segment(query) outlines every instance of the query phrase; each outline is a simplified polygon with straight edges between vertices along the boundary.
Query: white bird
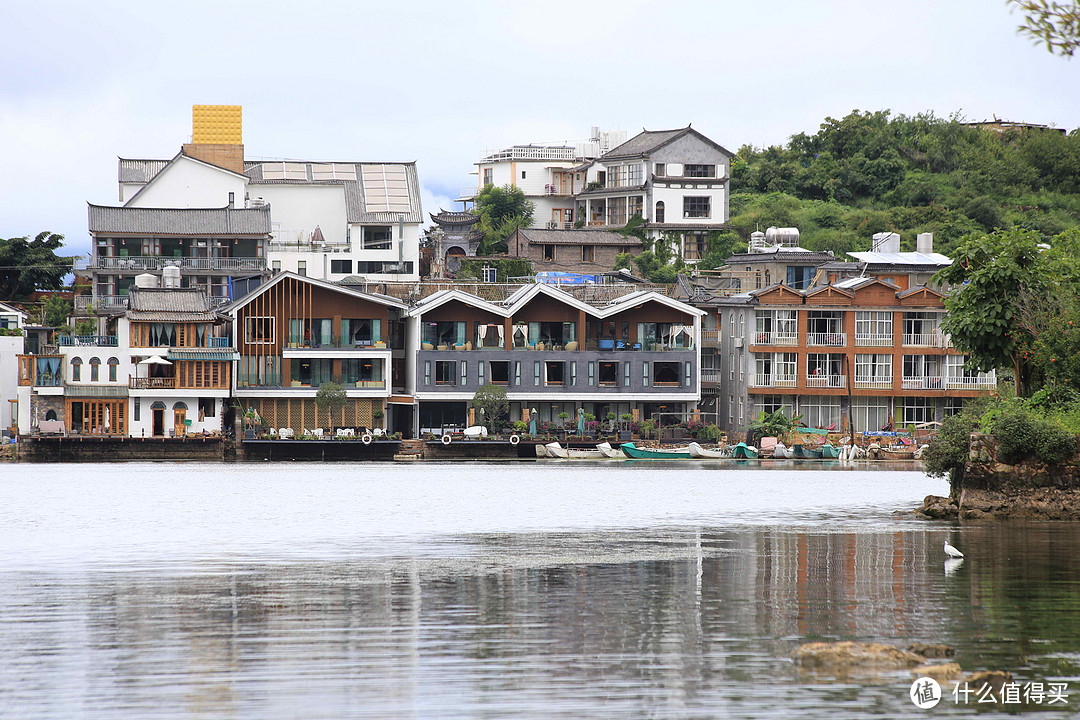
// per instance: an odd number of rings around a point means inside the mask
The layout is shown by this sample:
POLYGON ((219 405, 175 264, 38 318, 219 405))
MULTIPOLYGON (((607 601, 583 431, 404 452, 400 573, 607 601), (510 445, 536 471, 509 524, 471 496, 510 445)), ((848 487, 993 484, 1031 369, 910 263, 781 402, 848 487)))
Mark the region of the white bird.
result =
POLYGON ((958 549, 949 544, 946 539, 943 549, 945 553, 949 556, 953 558, 962 558, 965 556, 958 549))

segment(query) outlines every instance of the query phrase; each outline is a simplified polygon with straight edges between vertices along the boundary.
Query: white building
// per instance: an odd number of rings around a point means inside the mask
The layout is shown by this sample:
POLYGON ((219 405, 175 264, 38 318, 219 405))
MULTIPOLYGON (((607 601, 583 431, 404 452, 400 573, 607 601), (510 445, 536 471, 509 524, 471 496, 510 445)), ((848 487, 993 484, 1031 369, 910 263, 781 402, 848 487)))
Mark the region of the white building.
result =
POLYGON ((571 229, 577 219, 574 213, 574 196, 584 190, 588 183, 596 178, 589 178, 590 162, 626 140, 626 131, 601 131, 594 126, 590 140, 574 144, 539 144, 517 145, 496 151, 488 151, 476 165, 477 186, 463 189, 459 201, 470 202, 481 189, 490 184, 500 187, 507 185, 521 189, 527 199, 535 203, 532 228, 550 228, 571 229))
POLYGON ((24 352, 23 327, 26 323, 26 314, 14 307, 0 302, 0 428, 13 430, 17 416, 17 370, 18 356, 24 352))

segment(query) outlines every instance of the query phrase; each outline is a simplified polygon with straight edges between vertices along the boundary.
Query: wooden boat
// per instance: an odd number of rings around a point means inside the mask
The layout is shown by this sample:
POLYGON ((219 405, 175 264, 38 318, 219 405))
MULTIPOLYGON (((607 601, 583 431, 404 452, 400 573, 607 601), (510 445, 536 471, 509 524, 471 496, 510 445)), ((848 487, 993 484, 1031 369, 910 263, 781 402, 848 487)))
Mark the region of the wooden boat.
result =
POLYGON ((840 449, 830 444, 826 444, 821 447, 822 459, 834 459, 840 457, 840 449))
POLYGON ((699 444, 695 442, 690 442, 687 449, 692 458, 705 459, 716 459, 730 457, 730 454, 725 454, 721 449, 708 449, 704 448, 699 444))
POLYGON ((626 459, 627 455, 623 452, 621 448, 614 448, 607 442, 603 442, 596 445, 597 449, 605 458, 614 459, 626 459))
POLYGON ((637 448, 633 442, 621 444, 621 449, 629 458, 636 459, 689 459, 692 457, 686 448, 670 449, 637 448))
POLYGON ((756 447, 746 445, 743 441, 734 446, 732 456, 737 459, 756 459, 758 456, 758 451, 756 447))
POLYGON ((799 443, 793 445, 794 451, 794 457, 800 459, 821 459, 823 455, 822 449, 809 446, 799 443))

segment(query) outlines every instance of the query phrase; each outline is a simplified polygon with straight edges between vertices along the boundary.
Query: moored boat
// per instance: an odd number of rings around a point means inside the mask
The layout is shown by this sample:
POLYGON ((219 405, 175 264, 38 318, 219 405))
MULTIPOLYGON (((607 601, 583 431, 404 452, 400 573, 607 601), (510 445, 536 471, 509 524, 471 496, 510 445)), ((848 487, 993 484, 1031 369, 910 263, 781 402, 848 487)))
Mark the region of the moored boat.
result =
POLYGON ((621 444, 621 449, 629 458, 638 459, 690 459, 691 455, 686 448, 668 449, 646 448, 637 448, 633 442, 621 444))
POLYGON ((793 448, 788 447, 781 442, 777 442, 773 450, 773 459, 785 459, 794 457, 794 452, 793 448))
POLYGON ((723 451, 719 449, 706 449, 696 442, 690 442, 687 447, 689 453, 692 458, 705 459, 716 459, 730 457, 730 455, 725 455, 723 451))
POLYGON ((543 445, 547 453, 547 457, 558 458, 562 458, 564 459, 569 457, 567 450, 561 446, 557 441, 543 445))
POLYGON ((741 442, 734 446, 734 447, 732 456, 737 459, 756 459, 758 456, 758 451, 756 447, 747 445, 743 442, 741 442))
POLYGON ((613 448, 607 441, 597 444, 597 449, 605 458, 614 459, 626 459, 627 455, 623 452, 621 448, 613 448))
POLYGON ((834 459, 840 457, 840 449, 830 444, 826 444, 821 447, 823 459, 834 459))
POLYGON ((823 455, 822 449, 809 446, 799 443, 793 445, 794 453, 794 457, 801 459, 822 459, 823 455))

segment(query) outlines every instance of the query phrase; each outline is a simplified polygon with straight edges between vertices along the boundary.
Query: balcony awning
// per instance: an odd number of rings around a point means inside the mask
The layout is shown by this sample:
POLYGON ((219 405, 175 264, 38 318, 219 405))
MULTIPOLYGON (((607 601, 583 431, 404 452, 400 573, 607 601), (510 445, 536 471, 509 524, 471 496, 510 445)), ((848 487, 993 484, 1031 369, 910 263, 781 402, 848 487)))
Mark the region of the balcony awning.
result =
POLYGON ((216 361, 232 361, 238 359, 238 353, 231 350, 223 350, 213 349, 209 350, 195 349, 186 349, 180 350, 170 349, 167 354, 168 360, 193 360, 216 361))
POLYGON ((71 398, 127 398, 129 394, 127 385, 90 385, 66 384, 64 387, 64 396, 71 398))

